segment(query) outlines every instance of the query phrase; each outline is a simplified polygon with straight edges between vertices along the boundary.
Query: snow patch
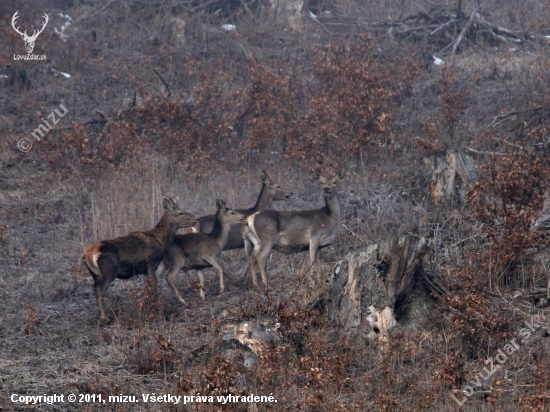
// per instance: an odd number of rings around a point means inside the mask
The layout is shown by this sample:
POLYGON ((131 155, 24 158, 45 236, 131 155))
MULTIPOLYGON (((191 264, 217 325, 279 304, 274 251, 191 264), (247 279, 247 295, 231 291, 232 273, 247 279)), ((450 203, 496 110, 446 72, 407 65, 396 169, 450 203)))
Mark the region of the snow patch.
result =
POLYGON ((440 66, 444 64, 444 61, 442 59, 438 58, 435 56, 433 56, 434 60, 434 65, 440 66))

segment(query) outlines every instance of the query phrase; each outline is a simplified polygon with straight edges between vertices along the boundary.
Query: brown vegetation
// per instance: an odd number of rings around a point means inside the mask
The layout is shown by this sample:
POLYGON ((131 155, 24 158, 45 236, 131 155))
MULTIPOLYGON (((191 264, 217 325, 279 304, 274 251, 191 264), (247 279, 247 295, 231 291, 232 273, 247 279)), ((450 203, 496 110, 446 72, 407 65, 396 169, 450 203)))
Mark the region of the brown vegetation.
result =
MULTIPOLYGON (((9 396, 71 393, 110 396, 152 394, 223 396, 274 395, 277 403, 171 403, 105 404, 105 410, 456 410, 467 385, 475 388, 462 410, 548 410, 549 398, 548 306, 550 301, 548 269, 550 76, 548 46, 550 12, 545 2, 488 1, 442 1, 433 7, 427 1, 307 1, 297 21, 274 2, 260 0, 155 2, 143 1, 10 1, 0 2, 0 112, 0 336, 0 409, 18 409, 9 396), (162 214, 161 194, 172 193, 181 208, 202 216, 213 213, 211 198, 225 198, 228 204, 243 208, 256 202, 258 176, 263 169, 295 196, 272 207, 281 210, 308 210, 321 207, 323 196, 301 176, 313 169, 334 172, 343 165, 349 172, 341 187, 341 228, 320 259, 320 271, 310 271, 308 254, 274 255, 267 261, 271 292, 268 298, 246 283, 228 282, 223 295, 208 294, 204 303, 189 290, 182 293, 190 305, 183 307, 163 281, 159 282, 159 300, 144 278, 112 282, 105 310, 115 319, 110 326, 98 327, 91 281, 78 258, 85 245, 153 227, 162 214), (351 251, 410 234, 430 239, 431 249, 422 257, 422 286, 438 306, 429 325, 394 328, 383 345, 347 333, 328 317, 326 302, 333 267, 351 251), (257 364, 245 364, 251 349, 219 337, 225 322, 245 320, 264 313, 277 320, 281 338, 255 347, 257 364), (490 378, 474 383, 500 348, 519 335, 527 320, 535 326, 530 338, 490 378), (50 22, 36 40, 33 54, 47 54, 47 62, 14 60, 13 54, 25 54, 25 43, 9 24, 17 9, 22 32, 40 28, 45 10, 50 22), (69 111, 39 142, 30 134, 60 103, 69 111), (33 143, 28 153, 16 149, 21 138, 33 143), (445 62, 434 66, 434 53, 445 62)), ((241 249, 222 253, 223 267, 233 273, 244 273, 247 263, 241 249)), ((99 406, 89 403, 39 405, 44 410, 92 410, 99 406)))

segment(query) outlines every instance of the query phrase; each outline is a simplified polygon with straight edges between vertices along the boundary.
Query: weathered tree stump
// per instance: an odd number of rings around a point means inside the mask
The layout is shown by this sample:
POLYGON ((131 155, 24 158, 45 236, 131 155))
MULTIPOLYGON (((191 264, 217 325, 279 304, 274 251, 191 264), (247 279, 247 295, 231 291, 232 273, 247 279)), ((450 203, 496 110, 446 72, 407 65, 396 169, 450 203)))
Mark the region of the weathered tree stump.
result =
POLYGON ((302 12, 304 1, 302 0, 269 0, 271 13, 274 15, 276 23, 281 27, 293 31, 301 31, 303 27, 303 17, 302 12))
POLYGON ((465 200, 467 190, 472 182, 475 182, 477 175, 475 163, 473 157, 459 150, 453 149, 448 150, 434 154, 424 158, 424 163, 432 168, 432 179, 428 191, 430 197, 435 204, 448 203, 459 205, 463 204, 465 200))
POLYGON ((387 240, 350 253, 343 259, 337 263, 331 277, 331 284, 329 291, 328 313, 332 320, 341 325, 346 333, 372 339, 376 337, 387 340, 387 331, 396 325, 396 320, 404 328, 418 328, 435 310, 435 301, 422 282, 421 272, 422 258, 429 249, 429 241, 422 237, 406 235, 387 240))

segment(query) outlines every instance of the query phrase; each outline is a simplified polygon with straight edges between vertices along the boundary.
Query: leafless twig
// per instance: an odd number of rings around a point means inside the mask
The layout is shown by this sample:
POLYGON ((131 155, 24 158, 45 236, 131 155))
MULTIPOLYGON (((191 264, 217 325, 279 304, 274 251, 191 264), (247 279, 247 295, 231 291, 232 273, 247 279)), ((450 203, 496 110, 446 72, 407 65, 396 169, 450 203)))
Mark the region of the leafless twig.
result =
POLYGON ((480 151, 469 147, 465 147, 465 149, 471 152, 476 154, 487 155, 494 155, 505 156, 506 154, 507 153, 498 152, 480 151))
POLYGON ((168 97, 172 96, 171 95, 171 94, 168 84, 158 72, 154 69, 153 68, 153 72, 157 75, 164 85, 165 86, 168 93, 168 97))

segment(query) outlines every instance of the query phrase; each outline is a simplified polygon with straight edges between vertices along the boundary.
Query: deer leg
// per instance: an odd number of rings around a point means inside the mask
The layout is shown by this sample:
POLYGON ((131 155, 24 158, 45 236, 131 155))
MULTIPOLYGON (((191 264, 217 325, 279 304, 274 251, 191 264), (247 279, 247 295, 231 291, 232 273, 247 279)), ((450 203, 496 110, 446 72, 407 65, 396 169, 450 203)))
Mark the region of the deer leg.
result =
POLYGON ((256 270, 254 262, 255 259, 257 263, 257 257, 254 255, 250 257, 249 261, 249 265, 252 279, 254 289, 258 287, 258 283, 257 279, 256 270))
POLYGON ((220 294, 224 292, 225 287, 224 286, 224 280, 223 276, 224 274, 224 270, 223 268, 214 257, 210 257, 206 258, 205 256, 204 260, 205 260, 218 270, 220 279, 220 294))
POLYGON ((265 288, 266 296, 268 293, 268 280, 266 272, 266 268, 267 258, 273 246, 273 242, 268 243, 262 243, 262 247, 258 254, 256 255, 257 261, 265 288))
POLYGON ((104 306, 104 296, 111 283, 111 281, 107 279, 100 282, 94 283, 93 288, 99 308, 100 314, 99 322, 109 322, 109 318, 106 313, 104 306))
MULTIPOLYGON (((224 277, 225 276, 227 276, 227 278, 233 280, 233 281, 237 281, 238 279, 224 268, 222 267, 224 277)), ((221 267, 221 262, 220 265, 221 267)), ((221 258, 220 259, 221 261, 221 258)))
POLYGON ((268 245, 264 244, 257 235, 250 227, 246 226, 245 229, 245 237, 248 242, 248 247, 249 265, 253 282, 253 287, 257 288, 258 286, 256 276, 256 272, 254 266, 254 259, 255 259, 265 285, 267 285, 265 271, 265 266, 261 263, 266 259, 261 259, 260 256, 264 248, 268 249, 267 254, 270 251, 274 244, 268 245), (253 243, 253 247, 254 245, 252 252, 250 252, 250 248, 253 243))
POLYGON ((187 304, 186 302, 180 294, 174 282, 174 279, 179 270, 185 263, 184 259, 179 256, 172 256, 169 263, 169 269, 165 277, 168 284, 180 302, 185 305, 187 304))
POLYGON ((266 258, 258 256, 256 256, 257 264, 259 268, 261 275, 263 284, 264 282, 265 289, 265 293, 267 296, 268 292, 268 284, 266 270, 266 258))
POLYGON ((250 270, 253 284, 253 287, 257 288, 258 286, 257 281, 256 272, 253 261, 255 257, 255 255, 253 258, 252 244, 249 240, 245 238, 245 243, 244 241, 245 247, 245 252, 248 263, 248 266, 250 270))
POLYGON ((165 275, 165 273, 169 270, 169 266, 166 260, 162 260, 160 264, 158 266, 155 272, 156 277, 165 275))
POLYGON ((313 236, 310 239, 309 251, 310 253, 310 263, 312 268, 316 261, 318 260, 319 254, 320 249, 319 248, 320 239, 313 236))
POLYGON ((200 289, 200 296, 203 301, 205 299, 204 284, 204 275, 203 270, 197 270, 197 272, 199 279, 201 288, 200 289))
POLYGON ((186 283, 187 288, 190 289, 191 289, 190 277, 189 276, 189 271, 188 269, 184 269, 184 276, 186 283))
POLYGON ((104 297, 107 290, 112 282, 117 276, 119 269, 118 261, 116 259, 112 259, 106 256, 102 256, 98 259, 97 264, 99 275, 94 273, 90 270, 94 280, 93 290, 97 301, 100 313, 99 322, 109 322, 109 318, 106 313, 104 306, 104 297))
POLYGON ((104 306, 104 297, 107 290, 112 282, 111 277, 106 277, 108 278, 99 279, 94 283, 93 288, 99 308, 100 314, 100 319, 99 317, 100 322, 109 322, 109 318, 106 313, 104 306))
POLYGON ((147 274, 149 279, 150 279, 152 287, 152 291, 154 295, 158 296, 158 287, 156 275, 155 270, 155 265, 151 262, 147 262, 147 274))

